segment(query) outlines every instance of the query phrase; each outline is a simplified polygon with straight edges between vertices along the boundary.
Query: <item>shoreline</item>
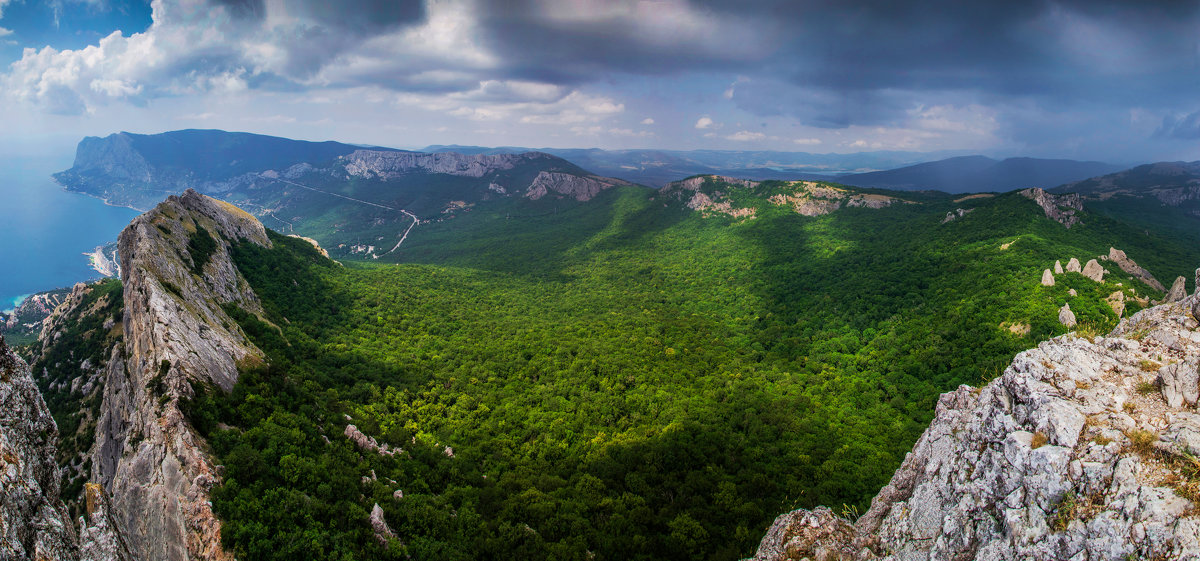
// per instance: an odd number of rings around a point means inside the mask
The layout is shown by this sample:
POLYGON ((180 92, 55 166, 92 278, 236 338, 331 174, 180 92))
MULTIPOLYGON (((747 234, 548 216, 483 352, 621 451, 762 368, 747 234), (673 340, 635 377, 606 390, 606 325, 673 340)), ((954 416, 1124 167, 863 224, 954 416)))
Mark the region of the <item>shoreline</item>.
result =
POLYGON ((79 190, 75 190, 61 183, 51 174, 51 180, 54 184, 59 186, 63 192, 74 194, 79 194, 100 200, 107 206, 118 208, 126 208, 137 212, 140 214, 148 211, 130 205, 118 204, 113 203, 108 199, 98 195, 79 190))

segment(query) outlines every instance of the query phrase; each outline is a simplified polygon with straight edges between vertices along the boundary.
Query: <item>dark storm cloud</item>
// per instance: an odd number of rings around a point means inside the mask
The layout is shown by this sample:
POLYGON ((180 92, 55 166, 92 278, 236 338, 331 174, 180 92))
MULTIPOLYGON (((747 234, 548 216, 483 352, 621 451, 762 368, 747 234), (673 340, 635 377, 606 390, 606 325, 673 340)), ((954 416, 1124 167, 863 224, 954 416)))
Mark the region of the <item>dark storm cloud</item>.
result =
POLYGON ((888 105, 895 91, 950 93, 994 99, 1032 97, 1049 104, 1070 104, 1080 100, 1147 105, 1170 105, 1195 97, 1198 67, 1196 34, 1200 2, 1050 1, 826 2, 699 0, 690 7, 721 25, 709 36, 664 43, 661 37, 637 33, 625 19, 611 18, 557 20, 546 17, 533 0, 498 0, 482 8, 487 44, 509 62, 506 70, 518 77, 565 83, 585 82, 609 73, 664 74, 683 72, 738 72, 753 78, 779 80, 807 91, 803 94, 771 96, 763 93, 735 99, 744 108, 761 114, 788 113, 823 128, 887 121, 888 105), (752 29, 754 48, 733 48, 729 40, 745 41, 745 28, 752 29))

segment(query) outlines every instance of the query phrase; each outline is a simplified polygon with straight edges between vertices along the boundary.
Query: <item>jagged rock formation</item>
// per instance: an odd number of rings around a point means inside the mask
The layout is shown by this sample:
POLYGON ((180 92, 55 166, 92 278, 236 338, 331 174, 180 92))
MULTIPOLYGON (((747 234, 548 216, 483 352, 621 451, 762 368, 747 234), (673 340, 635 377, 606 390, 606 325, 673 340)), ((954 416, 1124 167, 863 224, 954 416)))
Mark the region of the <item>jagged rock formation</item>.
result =
POLYGON ((179 398, 192 396, 191 383, 207 383, 229 391, 237 378, 238 366, 262 361, 262 356, 224 311, 223 305, 236 305, 249 313, 262 314, 261 306, 244 278, 233 268, 228 244, 240 241, 270 246, 262 224, 240 209, 189 190, 182 196, 174 196, 133 221, 120 235, 125 307, 124 344, 112 349, 93 458, 93 477, 112 495, 113 509, 123 522, 129 547, 141 560, 230 559, 220 544, 220 524, 207 497, 219 477, 179 407, 179 398), (208 236, 213 244, 211 254, 196 249, 193 241, 208 236))
POLYGON ((1066 327, 1071 327, 1075 326, 1077 322, 1076 318, 1068 303, 1068 304, 1064 304, 1062 308, 1060 308, 1058 316, 1059 322, 1066 327))
POLYGON ((1079 222, 1079 218, 1075 213, 1083 210, 1082 198, 1077 194, 1052 195, 1040 188, 1031 188, 1020 191, 1019 194, 1033 200, 1044 210, 1046 217, 1061 223, 1068 229, 1079 222))
POLYGON ((1097 282, 1103 282, 1103 278, 1106 272, 1095 259, 1090 259, 1083 268, 1081 274, 1090 279, 1097 282))
POLYGON ((1182 276, 1177 277, 1164 299, 1164 303, 1169 303, 1181 301, 1186 297, 1186 279, 1182 276))
POLYGON ((1044 269, 1041 279, 1041 284, 1044 286, 1054 286, 1055 284, 1054 275, 1052 274, 1050 269, 1044 269))
POLYGON ((415 172, 434 173, 479 178, 496 171, 511 169, 522 162, 538 159, 548 160, 557 159, 547 154, 535 152, 522 154, 468 155, 449 152, 443 153, 426 153, 368 150, 358 150, 339 159, 347 174, 357 177, 387 180, 415 172))
POLYGON ((1133 260, 1128 258, 1124 251, 1109 247, 1108 259, 1118 265, 1122 270, 1161 292, 1167 289, 1145 269, 1137 265, 1133 260))
POLYGON ((594 197, 602 190, 621 185, 630 185, 625 181, 595 176, 586 176, 557 172, 541 171, 527 189, 525 196, 534 200, 540 199, 550 193, 571 197, 579 201, 587 201, 594 197))
POLYGON ((1056 260, 1055 262, 1054 269, 1054 274, 1059 275, 1064 274, 1064 271, 1060 260, 1056 260))
POLYGON ((72 524, 66 508, 59 496, 59 470, 55 462, 55 443, 58 431, 50 412, 33 382, 28 366, 11 352, 0 336, 0 559, 50 561, 127 561, 131 559, 127 551, 105 547, 111 543, 122 543, 117 522, 111 519, 105 509, 89 510, 87 520, 82 520, 78 534, 72 524))
POLYGON ((396 535, 387 523, 382 509, 377 502, 373 507, 369 519, 375 538, 382 545, 386 547, 390 540, 396 539, 396 535))
POLYGON ((135 559, 128 547, 121 532, 117 530, 110 498, 101 486, 95 483, 89 483, 85 485, 86 509, 86 518, 81 519, 81 559, 85 561, 94 560, 130 560, 135 559))
POLYGON ((1177 303, 1150 308, 1123 320, 1109 336, 1088 339, 1066 334, 1019 354, 1002 376, 981 389, 962 386, 940 398, 934 419, 889 483, 872 502, 871 508, 854 523, 837 518, 828 509, 800 510, 779 516, 759 548, 755 559, 925 560, 940 559, 1200 559, 1200 473, 1190 458, 1200 453, 1200 415, 1195 408, 1200 350, 1200 324, 1191 312, 1200 302, 1200 293, 1177 303))
MULTIPOLYGON (((788 207, 798 214, 812 217, 824 215, 845 207, 884 208, 904 201, 890 196, 855 192, 845 188, 813 181, 793 181, 776 183, 784 191, 765 196, 765 201, 771 205, 788 207)), ((733 189, 754 189, 765 183, 714 175, 704 175, 669 183, 660 190, 660 194, 666 198, 683 201, 688 208, 701 212, 707 217, 718 213, 738 218, 756 218, 757 212, 756 208, 735 206, 727 197, 727 191, 733 189)))
POLYGON ((1070 272, 1074 272, 1078 273, 1082 271, 1080 263, 1077 258, 1072 257, 1069 261, 1065 271, 1070 272))

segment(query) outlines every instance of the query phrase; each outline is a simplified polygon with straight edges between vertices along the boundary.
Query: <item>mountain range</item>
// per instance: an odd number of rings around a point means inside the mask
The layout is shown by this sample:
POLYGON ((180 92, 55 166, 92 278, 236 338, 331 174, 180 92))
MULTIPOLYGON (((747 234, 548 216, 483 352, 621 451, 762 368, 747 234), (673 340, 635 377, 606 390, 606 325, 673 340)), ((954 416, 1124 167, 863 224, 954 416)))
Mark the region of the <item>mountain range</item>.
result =
POLYGON ((1121 170, 1120 166, 1099 162, 1028 158, 1010 158, 999 161, 982 156, 962 156, 882 171, 837 176, 837 181, 858 186, 902 190, 935 190, 951 193, 997 192, 1030 187, 1048 188, 1121 170))
POLYGON ((121 278, 75 287, 58 302, 36 341, 20 349, 29 367, 0 348, 0 395, 0 418, 26 420, 11 427, 21 485, 0 504, 5 542, 53 559, 703 559, 889 556, 1053 556, 1055 551, 1112 551, 1110 558, 1200 553, 1188 543, 1200 477, 1187 466, 1195 436, 1195 298, 1185 291, 1200 260, 1200 232, 1181 209, 1140 191, 1077 194, 1034 188, 968 195, 869 188, 819 180, 759 180, 711 174, 679 178, 655 189, 601 176, 548 153, 447 154, 303 144, 186 131, 162 136, 117 135, 87 141, 86 156, 58 178, 68 188, 141 204, 158 184, 187 189, 154 205, 122 232, 118 244, 121 278), (201 141, 215 147, 195 164, 150 146, 161 140, 179 149, 201 141), (1155 539, 1137 539, 1135 517, 1155 539), (256 149, 284 152, 258 162, 256 149), (81 532, 60 530, 82 516, 81 532))

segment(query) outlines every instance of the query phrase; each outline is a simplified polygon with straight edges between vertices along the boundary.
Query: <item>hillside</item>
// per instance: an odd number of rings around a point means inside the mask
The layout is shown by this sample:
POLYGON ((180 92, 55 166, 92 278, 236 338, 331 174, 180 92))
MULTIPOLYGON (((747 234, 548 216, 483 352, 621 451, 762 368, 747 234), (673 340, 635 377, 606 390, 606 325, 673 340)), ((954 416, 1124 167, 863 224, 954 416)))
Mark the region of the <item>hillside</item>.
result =
POLYGON ((828 509, 798 510, 779 516, 758 549, 754 561, 817 558, 863 561, 879 559, 1194 559, 1200 556, 1200 417, 1195 412, 1198 389, 1200 293, 1134 314, 1105 337, 1075 334, 1055 338, 1017 356, 1001 377, 981 388, 962 386, 940 398, 935 419, 889 482, 861 516, 843 510, 841 518, 828 509))
POLYGON ((935 190, 952 193, 992 192, 1034 187, 1046 188, 1115 171, 1119 166, 1097 162, 1027 158, 1010 158, 999 161, 982 156, 962 156, 883 171, 838 176, 837 180, 850 185, 900 190, 935 190))
POLYGON ((470 211, 478 202, 507 200, 513 210, 526 213, 586 202, 600 191, 628 182, 594 175, 565 160, 539 152, 493 155, 431 154, 355 146, 331 142, 315 143, 241 133, 189 130, 150 135, 119 133, 103 138, 86 138, 79 144, 73 168, 54 175, 55 180, 68 189, 103 198, 111 203, 147 210, 168 195, 191 189, 241 205, 279 232, 320 237, 333 255, 378 258, 399 246, 411 229, 423 222, 446 220, 470 211))

